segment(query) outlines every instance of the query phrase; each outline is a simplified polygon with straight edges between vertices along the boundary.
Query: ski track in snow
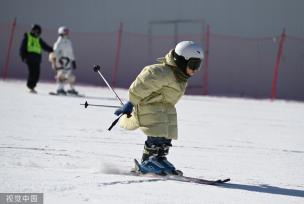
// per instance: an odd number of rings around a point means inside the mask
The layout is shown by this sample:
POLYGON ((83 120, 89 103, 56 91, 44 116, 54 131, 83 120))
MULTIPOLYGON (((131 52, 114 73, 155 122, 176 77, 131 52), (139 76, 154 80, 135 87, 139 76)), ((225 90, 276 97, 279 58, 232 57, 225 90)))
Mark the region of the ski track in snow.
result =
MULTIPOLYGON (((208 179, 231 178, 231 182, 218 186, 210 186, 174 181, 166 181, 156 178, 146 178, 129 175, 129 171, 133 166, 133 159, 141 157, 145 137, 139 130, 130 132, 115 126, 110 133, 107 129, 115 118, 112 108, 89 107, 85 109, 80 104, 86 102, 108 105, 119 105, 110 91, 103 87, 78 86, 80 93, 86 94, 85 98, 52 96, 46 94, 55 88, 55 83, 40 83, 37 88, 39 94, 33 95, 26 92, 25 81, 0 81, 0 91, 2 95, 0 102, 0 192, 44 192, 45 203, 210 203, 304 203, 304 148, 304 103, 279 100, 275 101, 212 97, 186 96, 177 104, 179 131, 179 140, 175 141, 168 157, 185 175, 208 179)), ((127 96, 127 90, 117 89, 117 93, 125 100, 127 96)))

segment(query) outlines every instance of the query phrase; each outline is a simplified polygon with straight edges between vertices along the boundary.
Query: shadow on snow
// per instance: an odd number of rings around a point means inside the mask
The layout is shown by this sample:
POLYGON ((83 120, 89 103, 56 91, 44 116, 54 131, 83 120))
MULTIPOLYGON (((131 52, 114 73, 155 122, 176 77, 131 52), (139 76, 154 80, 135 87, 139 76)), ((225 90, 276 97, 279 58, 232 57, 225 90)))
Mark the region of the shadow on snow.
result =
MULTIPOLYGON (((291 196, 296 197, 304 197, 304 192, 303 190, 293 189, 283 188, 269 185, 265 184, 259 185, 258 186, 254 185, 239 184, 231 183, 224 183, 226 184, 221 184, 217 186, 223 188, 232 189, 243 190, 252 192, 265 193, 279 195, 291 196)), ((108 186, 120 184, 127 184, 142 183, 151 182, 166 181, 166 179, 158 178, 155 178, 151 179, 134 180, 116 181, 112 182, 98 183, 98 187, 104 186, 108 186)), ((199 185, 203 185, 201 184, 196 184, 199 185)))
POLYGON ((266 193, 271 194, 282 195, 298 197, 304 197, 304 192, 303 190, 293 189, 283 188, 269 185, 265 184, 259 185, 257 186, 253 185, 239 184, 229 183, 225 183, 227 184, 222 184, 220 187, 232 189, 244 190, 253 192, 266 193))

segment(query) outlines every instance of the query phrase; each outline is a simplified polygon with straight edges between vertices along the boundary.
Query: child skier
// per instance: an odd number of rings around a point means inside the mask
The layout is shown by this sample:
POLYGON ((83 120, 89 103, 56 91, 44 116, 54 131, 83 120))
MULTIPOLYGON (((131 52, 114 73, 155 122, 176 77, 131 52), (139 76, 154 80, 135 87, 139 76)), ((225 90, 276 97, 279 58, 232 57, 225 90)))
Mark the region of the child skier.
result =
POLYGON ((76 63, 74 55, 74 53, 71 40, 69 38, 69 28, 63 26, 58 28, 58 34, 59 36, 53 47, 54 51, 55 52, 50 54, 49 59, 52 64, 52 68, 56 71, 56 75, 55 78, 57 82, 58 86, 57 90, 57 94, 61 95, 65 95, 68 93, 77 95, 78 93, 74 88, 74 86, 76 79, 75 75, 72 72, 72 67, 75 71, 76 67, 76 63), (66 92, 64 89, 64 86, 66 82, 70 85, 70 89, 66 92))
POLYGON ((147 66, 143 69, 129 88, 129 100, 122 108, 115 110, 116 115, 126 114, 120 118, 120 126, 129 130, 133 130, 139 127, 147 136, 145 143, 141 164, 137 164, 137 169, 142 173, 171 174, 182 174, 182 172, 175 169, 175 167, 167 160, 166 156, 169 152, 169 148, 172 146, 171 141, 172 139, 176 140, 178 138, 177 123, 177 115, 175 105, 184 94, 188 80, 200 68, 204 55, 201 47, 191 41, 182 41, 176 45, 175 49, 171 50, 164 58, 158 58, 159 63, 147 66))

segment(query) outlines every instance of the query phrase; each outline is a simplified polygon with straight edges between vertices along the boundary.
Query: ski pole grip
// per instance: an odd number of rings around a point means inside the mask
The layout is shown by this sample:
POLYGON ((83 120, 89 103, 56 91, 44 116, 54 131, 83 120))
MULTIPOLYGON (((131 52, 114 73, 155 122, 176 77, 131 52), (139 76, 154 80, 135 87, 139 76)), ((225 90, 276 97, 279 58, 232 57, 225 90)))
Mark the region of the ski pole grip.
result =
POLYGON ((115 120, 114 120, 110 127, 109 126, 108 131, 112 131, 111 130, 117 123, 123 114, 122 114, 115 120))

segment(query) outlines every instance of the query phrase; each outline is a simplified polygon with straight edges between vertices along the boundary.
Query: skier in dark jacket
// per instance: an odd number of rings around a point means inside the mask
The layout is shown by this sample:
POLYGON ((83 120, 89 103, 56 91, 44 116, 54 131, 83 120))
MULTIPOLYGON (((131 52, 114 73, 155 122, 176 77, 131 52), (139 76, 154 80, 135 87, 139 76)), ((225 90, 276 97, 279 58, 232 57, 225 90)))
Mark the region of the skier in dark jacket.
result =
POLYGON ((36 25, 33 25, 30 32, 24 34, 24 37, 21 44, 20 51, 20 56, 23 62, 27 64, 29 72, 27 82, 27 86, 29 89, 31 93, 37 93, 35 89, 37 83, 39 79, 40 73, 40 67, 42 56, 42 50, 44 50, 48 52, 53 52, 53 48, 50 46, 40 38, 42 31, 41 27, 39 25, 35 24, 36 25))

